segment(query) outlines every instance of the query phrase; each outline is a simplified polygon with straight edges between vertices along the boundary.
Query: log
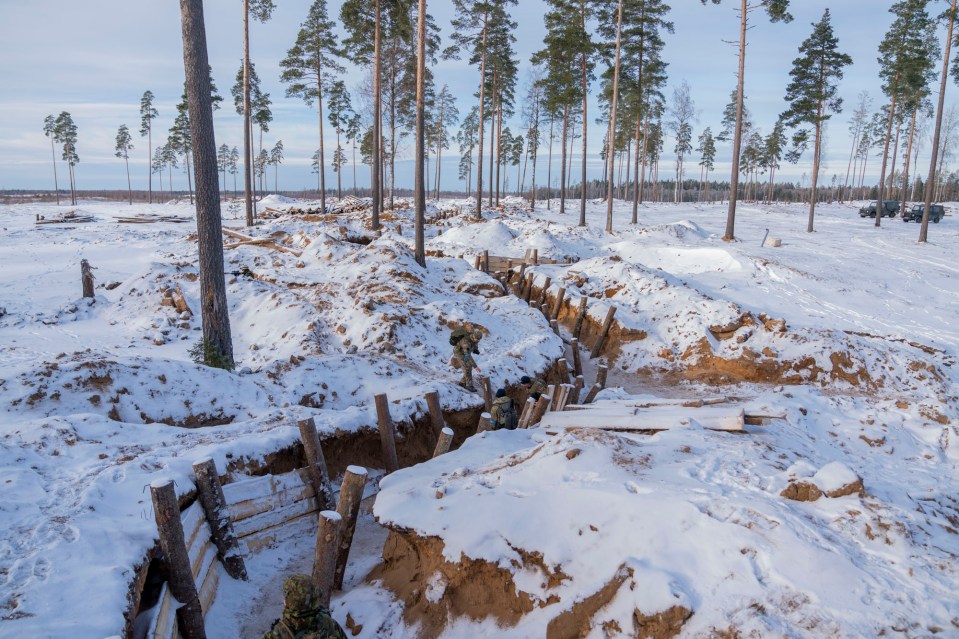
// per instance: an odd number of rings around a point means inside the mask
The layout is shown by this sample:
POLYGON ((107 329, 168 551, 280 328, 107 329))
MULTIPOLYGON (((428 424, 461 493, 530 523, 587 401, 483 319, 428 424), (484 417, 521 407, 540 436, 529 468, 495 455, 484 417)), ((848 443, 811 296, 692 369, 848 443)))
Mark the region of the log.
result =
POLYGON ((528 397, 524 405, 522 412, 518 421, 518 428, 526 428, 531 417, 536 401, 532 397, 528 397))
POLYGON ((489 272, 489 250, 483 250, 482 257, 482 261, 483 271, 488 274, 489 272))
POLYGON ((608 365, 604 364, 600 364, 597 368, 596 384, 597 383, 604 389, 607 385, 608 369, 608 365))
POLYGON ((92 273, 92 268, 86 259, 81 259, 81 273, 82 297, 87 298, 94 298, 94 277, 92 273))
POLYGON ((592 350, 590 357, 591 359, 600 355, 610 328, 613 322, 617 306, 610 306, 599 336, 592 350))
POLYGON ((481 259, 481 255, 476 255, 474 258, 474 269, 476 270, 480 270, 481 259))
POLYGON ((539 264, 538 263, 538 249, 534 248, 533 250, 532 248, 532 263, 535 265, 539 264))
POLYGON ((193 465, 199 499, 211 531, 211 537, 217 549, 217 554, 226 571, 232 578, 246 581, 248 577, 244 561, 240 553, 238 540, 235 532, 214 461, 210 457, 196 461, 193 465))
POLYGON ((567 402, 569 393, 572 386, 563 382, 562 384, 558 385, 553 402, 551 406, 551 411, 560 411, 564 410, 566 402, 567 402))
POLYGON ((486 431, 490 429, 491 419, 491 414, 488 412, 482 412, 478 423, 476 432, 481 433, 486 431))
POLYGON ((485 410, 486 412, 490 412, 492 408, 493 396, 492 390, 489 378, 486 376, 477 376, 477 381, 483 393, 485 410))
POLYGON ((365 486, 368 478, 368 473, 365 468, 351 465, 347 467, 340 489, 336 510, 343 521, 339 547, 336 558, 333 587, 337 590, 342 590, 346 567, 365 486))
POLYGON ((333 588, 343 521, 341 516, 335 511, 325 510, 318 515, 318 528, 315 549, 312 576, 313 583, 316 590, 317 602, 328 609, 333 588))
POLYGON ((564 358, 560 358, 557 362, 557 371, 559 375, 561 385, 569 382, 569 374, 567 360, 564 358))
POLYGON ((527 427, 533 426, 539 423, 539 422, 545 414, 551 403, 552 397, 548 393, 540 396, 535 405, 527 425, 527 427))
MULTIPOLYGON (((552 384, 547 386, 546 394, 550 396, 554 400, 556 396, 557 385, 552 384)), ((548 406, 548 410, 552 410, 552 402, 548 406)))
POLYGON ((579 308, 574 325, 573 333, 573 337, 579 339, 581 334, 582 328, 587 312, 587 305, 588 299, 585 295, 580 298, 579 308))
POLYGON ((551 314, 551 319, 557 320, 564 300, 566 290, 563 286, 559 290, 558 294, 553 306, 551 314))
POLYGON ((436 436, 440 437, 445 425, 442 410, 440 404, 438 391, 431 391, 426 393, 425 397, 430 416, 432 427, 436 436))
POLYGON ((523 298, 526 303, 529 304, 531 303, 531 298, 532 290, 535 278, 535 273, 529 273, 527 277, 527 281, 523 293, 523 298))
POLYGON ((394 472, 399 468, 395 444, 394 425, 389 410, 389 403, 386 394, 376 394, 374 399, 382 448, 383 460, 387 474, 394 472))
MULTIPOLYGON (((551 277, 547 276, 543 287, 541 293, 539 301, 539 307, 542 307, 546 302, 548 294, 548 290, 551 284, 551 277)), ((549 311, 547 308, 546 313, 548 317, 549 311)))
POLYGON ((307 463, 307 467, 316 496, 318 510, 332 509, 335 505, 333 491, 315 423, 313 418, 297 421, 307 463))
POLYGON ((573 384, 574 388, 570 393, 569 404, 578 404, 580 395, 582 390, 585 386, 585 379, 583 375, 578 375, 575 379, 573 384))
POLYGON ((180 634, 186 639, 202 639, 206 637, 202 610, 185 541, 178 503, 172 479, 160 479, 152 482, 150 488, 163 558, 167 568, 169 589, 174 598, 182 606, 176 610, 180 634))
POLYGON ((434 458, 438 457, 449 451, 454 435, 453 430, 445 426, 441 432, 432 456, 434 458))
POLYGON ((573 359, 573 374, 580 377, 583 373, 580 350, 579 347, 579 339, 574 336, 571 340, 571 348, 573 359))
POLYGON ((598 383, 593 385, 585 398, 582 403, 583 405, 592 403, 597 395, 604 387, 598 383))

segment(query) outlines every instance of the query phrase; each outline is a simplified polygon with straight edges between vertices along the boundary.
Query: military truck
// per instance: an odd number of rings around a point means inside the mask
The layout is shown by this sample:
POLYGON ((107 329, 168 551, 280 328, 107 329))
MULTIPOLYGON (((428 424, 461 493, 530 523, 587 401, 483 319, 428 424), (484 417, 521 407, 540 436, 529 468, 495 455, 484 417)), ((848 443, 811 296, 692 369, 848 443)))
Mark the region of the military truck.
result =
MULTIPOLYGON (((924 204, 914 205, 910 210, 903 211, 901 219, 905 222, 915 221, 921 223, 923 218, 924 204)), ((930 209, 929 220, 938 224, 945 214, 944 206, 940 204, 933 204, 930 209)))
MULTIPOLYGON (((898 200, 884 200, 882 203, 882 211, 881 215, 884 217, 895 217, 898 213, 900 208, 900 204, 898 200)), ((877 207, 875 202, 871 202, 870 204, 859 209, 859 214, 861 218, 871 217, 875 219, 877 207)))

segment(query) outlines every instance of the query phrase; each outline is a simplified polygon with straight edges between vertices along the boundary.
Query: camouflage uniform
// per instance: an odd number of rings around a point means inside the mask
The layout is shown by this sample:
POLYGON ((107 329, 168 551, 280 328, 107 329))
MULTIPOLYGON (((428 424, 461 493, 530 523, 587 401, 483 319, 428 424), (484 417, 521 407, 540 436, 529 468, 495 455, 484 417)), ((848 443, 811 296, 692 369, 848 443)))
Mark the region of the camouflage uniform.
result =
POLYGON ((262 639, 347 639, 343 630, 332 617, 328 609, 316 602, 316 592, 309 576, 300 574, 286 578, 283 588, 285 603, 282 618, 276 621, 268 632, 264 635, 262 639))
POLYGON ((547 392, 548 388, 547 384, 540 378, 533 378, 528 385, 524 384, 527 388, 528 397, 530 397, 536 400, 543 394, 547 392))
POLYGON ((493 430, 506 429, 515 429, 517 425, 518 420, 512 399, 507 396, 498 397, 493 401, 490 413, 491 415, 491 426, 493 430))
POLYGON ((462 378, 459 383, 467 388, 474 389, 472 374, 473 368, 476 367, 476 363, 472 356, 479 353, 478 344, 483 335, 479 330, 475 330, 470 333, 462 337, 453 347, 453 353, 454 367, 457 362, 461 365, 463 372, 462 378))

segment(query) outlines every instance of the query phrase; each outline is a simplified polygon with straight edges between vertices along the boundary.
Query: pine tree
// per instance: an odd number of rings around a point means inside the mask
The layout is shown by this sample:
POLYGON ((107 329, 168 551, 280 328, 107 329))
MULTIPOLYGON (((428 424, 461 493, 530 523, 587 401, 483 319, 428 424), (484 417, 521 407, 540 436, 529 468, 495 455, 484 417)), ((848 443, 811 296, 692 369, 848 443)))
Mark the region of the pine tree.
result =
POLYGON ((328 121, 333 127, 336 134, 336 148, 334 152, 333 168, 337 175, 337 197, 342 199, 342 173, 341 169, 346 159, 340 141, 341 134, 346 131, 349 126, 352 114, 351 98, 345 84, 342 80, 337 80, 330 85, 328 92, 328 121))
MULTIPOLYGON (((746 37, 748 29, 748 18, 750 11, 760 7, 764 8, 772 22, 790 22, 793 18, 788 12, 789 0, 740 0, 739 10, 740 22, 739 59, 738 82, 736 92, 736 124, 733 142, 733 153, 730 186, 731 194, 729 200, 726 229, 723 239, 727 241, 732 241, 736 238, 734 234, 736 203, 738 193, 739 161, 744 135, 743 125, 746 37)), ((700 0, 704 5, 708 2, 715 4, 720 4, 722 0, 700 0)))
POLYGON ((765 138, 763 152, 763 163, 769 170, 770 174, 766 198, 767 202, 772 202, 774 198, 774 189, 775 173, 780 167, 780 162, 783 158, 786 144, 785 125, 782 120, 777 120, 772 132, 765 138))
POLYGON ((605 231, 611 234, 613 229, 613 174, 615 155, 616 128, 617 110, 619 94, 619 83, 621 68, 621 57, 623 10, 623 0, 618 0, 617 22, 613 71, 613 81, 611 89, 611 114, 609 130, 607 151, 608 155, 608 171, 609 177, 607 187, 607 218, 605 231))
MULTIPOLYGON (((344 73, 344 69, 337 59, 343 54, 338 45, 338 39, 333 32, 334 24, 328 17, 326 0, 314 0, 306 19, 302 24, 294 46, 287 52, 287 56, 280 64, 282 69, 281 80, 289 84, 286 93, 287 97, 298 96, 310 107, 316 100, 318 115, 320 166, 324 167, 323 112, 324 92, 328 90, 332 83, 331 75, 344 73)), ((321 208, 326 211, 325 190, 325 171, 319 170, 321 208)), ((338 184, 338 194, 342 191, 338 184)))
POLYGON ((274 192, 279 196, 278 181, 278 166, 283 162, 283 152, 284 146, 282 140, 278 140, 269 153, 269 162, 274 168, 275 175, 274 186, 274 192))
POLYGON ((363 131, 362 124, 362 117, 357 113, 353 113, 347 122, 346 131, 346 137, 351 142, 352 152, 353 178, 353 195, 358 196, 356 174, 356 154, 357 142, 363 131))
POLYGON ((839 199, 840 203, 844 202, 844 198, 848 198, 852 187, 850 185, 850 176, 854 174, 854 160, 856 160, 856 153, 868 119, 872 100, 867 91, 862 91, 858 96, 858 101, 856 109, 851 120, 849 130, 852 135, 852 140, 849 160, 847 166, 847 173, 840 192, 839 199))
POLYGON ((715 167, 716 150, 715 141, 710 127, 707 127, 698 138, 698 145, 696 150, 700 155, 701 176, 700 183, 699 201, 703 201, 704 185, 707 185, 709 181, 709 175, 715 167))
POLYGON ((127 125, 124 124, 119 127, 115 142, 115 156, 125 160, 126 169, 128 180, 128 190, 129 204, 132 205, 132 187, 130 178, 128 154, 133 148, 132 139, 127 125))
POLYGON ((78 129, 69 112, 64 111, 59 114, 54 123, 54 140, 62 145, 62 159, 67 162, 71 193, 71 205, 77 205, 75 167, 79 162, 76 146, 78 138, 78 129))
POLYGON ((193 146, 190 125, 190 120, 186 103, 180 103, 177 107, 177 115, 172 126, 169 130, 168 145, 175 154, 183 156, 185 173, 188 179, 188 189, 190 204, 193 205, 193 190, 190 158, 193 146))
POLYGON ((852 58, 838 50, 838 40, 834 34, 830 20, 830 11, 826 9, 821 20, 813 26, 813 32, 799 47, 800 56, 794 60, 790 76, 792 80, 786 88, 785 100, 790 106, 781 116, 784 126, 795 129, 792 142, 798 147, 803 147, 808 143, 810 126, 814 129, 813 160, 810 205, 807 232, 813 232, 818 176, 820 165, 823 126, 831 117, 831 113, 841 113, 842 99, 837 96, 839 80, 843 79, 843 68, 852 64, 852 58))
POLYGON ((253 200, 252 181, 253 159, 252 128, 253 114, 250 91, 250 74, 251 70, 249 38, 249 19, 251 15, 257 21, 264 23, 270 19, 275 6, 272 0, 243 0, 244 6, 243 24, 244 28, 244 55, 241 67, 241 96, 240 100, 242 107, 240 114, 244 120, 244 148, 246 225, 251 227, 254 223, 255 212, 253 200))
POLYGON ((930 46, 932 39, 923 38, 918 34, 927 34, 933 24, 927 12, 928 0, 899 0, 888 10, 896 17, 879 46, 880 76, 883 82, 882 90, 890 100, 880 175, 875 226, 881 226, 881 203, 885 195, 886 170, 889 157, 889 147, 893 137, 893 123, 901 122, 908 102, 928 84, 935 50, 930 46))
MULTIPOLYGON (((146 90, 141 98, 140 109, 141 122, 140 135, 148 137, 148 160, 152 157, 153 153, 152 148, 152 121, 159 116, 158 110, 153 105, 154 95, 150 90, 146 90)), ((152 171, 149 171, 148 187, 149 201, 152 205, 152 171)))
MULTIPOLYGON (((197 221, 200 285, 200 301, 203 330, 202 352, 207 365, 230 369, 234 368, 234 361, 224 274, 221 219, 211 96, 214 92, 211 86, 207 52, 202 0, 180 0, 182 21, 184 55, 191 137, 194 142, 193 152, 195 161, 197 194, 197 221)), ((197 615, 202 626, 202 616, 197 607, 197 615)))
POLYGON ((44 126, 43 130, 46 137, 50 138, 54 172, 55 184, 55 193, 57 201, 59 207, 60 201, 56 167, 56 155, 55 142, 57 137, 56 132, 56 118, 52 115, 48 115, 44 121, 44 126))
POLYGON ((683 172, 685 156, 692 151, 692 122, 696 119, 694 103, 691 96, 689 84, 684 80, 678 88, 674 89, 673 102, 669 111, 670 120, 666 123, 676 139, 674 151, 676 155, 676 181, 674 193, 674 202, 679 203, 681 199, 683 176, 683 172))
POLYGON ((239 160, 239 150, 235 145, 230 152, 230 161, 229 168, 230 172, 233 177, 234 187, 234 197, 237 196, 236 176, 238 172, 239 160))
POLYGON ((478 107, 474 106, 463 120, 456 137, 460 152, 459 171, 459 179, 465 180, 467 197, 471 195, 473 162, 473 152, 478 145, 478 107))
POLYGON ((446 84, 437 96, 435 101, 436 119, 435 133, 436 139, 436 173, 434 182, 436 199, 440 198, 441 182, 441 173, 442 151, 450 147, 450 141, 449 128, 455 126, 459 121, 459 111, 456 105, 456 99, 446 84))
POLYGON ((226 144, 221 144, 217 152, 217 162, 219 171, 222 173, 222 191, 221 195, 225 197, 226 192, 227 192, 226 179, 227 172, 231 164, 231 148, 226 144))

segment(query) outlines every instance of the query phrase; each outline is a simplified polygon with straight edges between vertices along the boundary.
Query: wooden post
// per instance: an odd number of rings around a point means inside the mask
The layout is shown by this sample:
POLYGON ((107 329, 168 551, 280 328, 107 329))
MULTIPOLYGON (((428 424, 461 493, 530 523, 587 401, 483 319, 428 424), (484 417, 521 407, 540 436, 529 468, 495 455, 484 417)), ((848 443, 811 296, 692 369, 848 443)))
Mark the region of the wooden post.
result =
POLYGON ((479 270, 480 270, 481 257, 480 255, 476 255, 474 259, 474 269, 479 270))
POLYGON ((536 248, 532 249, 532 261, 534 265, 538 265, 538 250, 539 249, 536 248))
POLYGON ((577 375, 574 381, 574 387, 570 394, 569 404, 578 404, 580 395, 582 390, 585 386, 585 379, 583 375, 577 375))
POLYGON ((181 607, 176 610, 176 615, 179 625, 179 630, 184 639, 202 639, 206 637, 202 610, 186 546, 178 503, 172 479, 160 479, 152 482, 150 488, 160 540, 160 545, 167 568, 170 592, 181 607))
POLYGON ((531 417, 536 401, 532 397, 528 397, 523 408, 522 412, 518 421, 518 428, 526 428, 531 417))
POLYGON ((211 531, 212 539, 217 548, 217 554, 226 571, 232 578, 246 581, 248 577, 244 561, 239 552, 239 543, 233 527, 214 461, 210 458, 204 458, 195 462, 193 466, 199 498, 211 531))
POLYGON ((593 385, 583 402, 582 401, 583 405, 592 403, 597 395, 604 387, 598 383, 593 385))
POLYGON ((477 376, 477 381, 481 390, 482 390, 484 398, 484 405, 486 412, 490 412, 492 407, 493 398, 493 394, 489 378, 486 376, 477 376))
POLYGON ((339 547, 336 558, 333 586, 337 591, 342 589, 346 567, 365 486, 368 478, 368 472, 364 467, 350 465, 346 468, 340 490, 336 511, 343 521, 339 547))
POLYGON ((556 386, 555 393, 550 408, 550 412, 563 411, 563 406, 564 396, 568 395, 567 384, 561 383, 556 386))
POLYGON ((399 224, 397 224, 396 228, 398 235, 402 236, 403 235, 402 226, 399 224))
POLYGON ((431 420, 432 427, 436 436, 440 437, 441 433, 445 426, 443 415, 439 400, 439 395, 438 391, 431 391, 426 393, 425 397, 431 420))
POLYGON ((523 293, 523 287, 525 283, 525 277, 526 263, 524 262, 521 266, 515 281, 513 285, 513 292, 517 297, 521 297, 523 293))
POLYGON ((534 283, 535 277, 535 273, 528 273, 528 280, 523 296, 524 299, 527 304, 530 304, 531 300, 532 291, 534 283))
POLYGON ((92 268, 86 259, 81 259, 81 273, 82 297, 87 298, 94 298, 94 277, 92 273, 92 268))
POLYGON ((597 368, 596 384, 597 383, 603 388, 605 388, 607 384, 608 369, 608 365, 604 364, 600 364, 597 368))
POLYGON ((382 448, 383 460, 387 474, 394 472, 399 468, 395 444, 394 425, 389 410, 389 403, 386 394, 376 394, 374 399, 382 448))
POLYGON ((448 452, 450 448, 454 435, 453 430, 445 426, 441 432, 432 456, 434 458, 438 457, 448 452))
MULTIPOLYGON (((548 290, 551 284, 551 277, 547 275, 540 297, 539 302, 539 306, 542 307, 546 302, 548 294, 548 290)), ((548 318, 549 314, 549 310, 547 309, 545 313, 548 318)))
POLYGON ((591 352, 590 358, 594 358, 600 355, 608 333, 613 321, 617 306, 610 306, 599 336, 591 352))
POLYGON ((328 609, 330 603, 331 595, 333 589, 343 521, 339 513, 332 510, 324 510, 319 513, 318 520, 318 529, 315 548, 312 578, 317 597, 317 602, 328 609))
POLYGON ((564 299, 566 290, 565 287, 561 287, 558 293, 557 298, 552 309, 551 318, 558 320, 559 315, 564 299))
POLYGON ((484 432, 490 430, 491 418, 491 414, 488 412, 482 412, 478 423, 476 432, 479 433, 484 432))
POLYGON ((571 340, 571 349, 573 357, 573 370, 575 376, 580 376, 583 374, 580 349, 579 348, 579 339, 574 336, 571 340))
POLYGON ((552 396, 545 394, 540 396, 535 405, 526 427, 529 427, 538 424, 547 411, 552 401, 552 396))
POLYGON ((524 256, 523 263, 524 265, 528 263, 529 263, 531 253, 531 249, 526 249, 524 256))
POLYGON ((581 334, 582 328, 586 315, 588 298, 585 295, 580 298, 579 309, 575 322, 573 332, 573 337, 579 339, 581 334))
POLYGON ((315 491, 319 511, 320 510, 332 509, 335 505, 333 491, 315 423, 313 418, 298 421, 299 432, 307 461, 309 474, 315 491))
POLYGON ((557 336, 561 336, 558 321, 554 319, 550 320, 549 319, 549 323, 554 332, 557 336))
MULTIPOLYGON (((554 400, 556 396, 557 385, 548 385, 546 394, 550 396, 554 400)), ((548 408, 551 409, 552 404, 550 404, 548 408)))
POLYGON ((489 272, 489 250, 483 250, 482 259, 483 271, 488 274, 489 272))

